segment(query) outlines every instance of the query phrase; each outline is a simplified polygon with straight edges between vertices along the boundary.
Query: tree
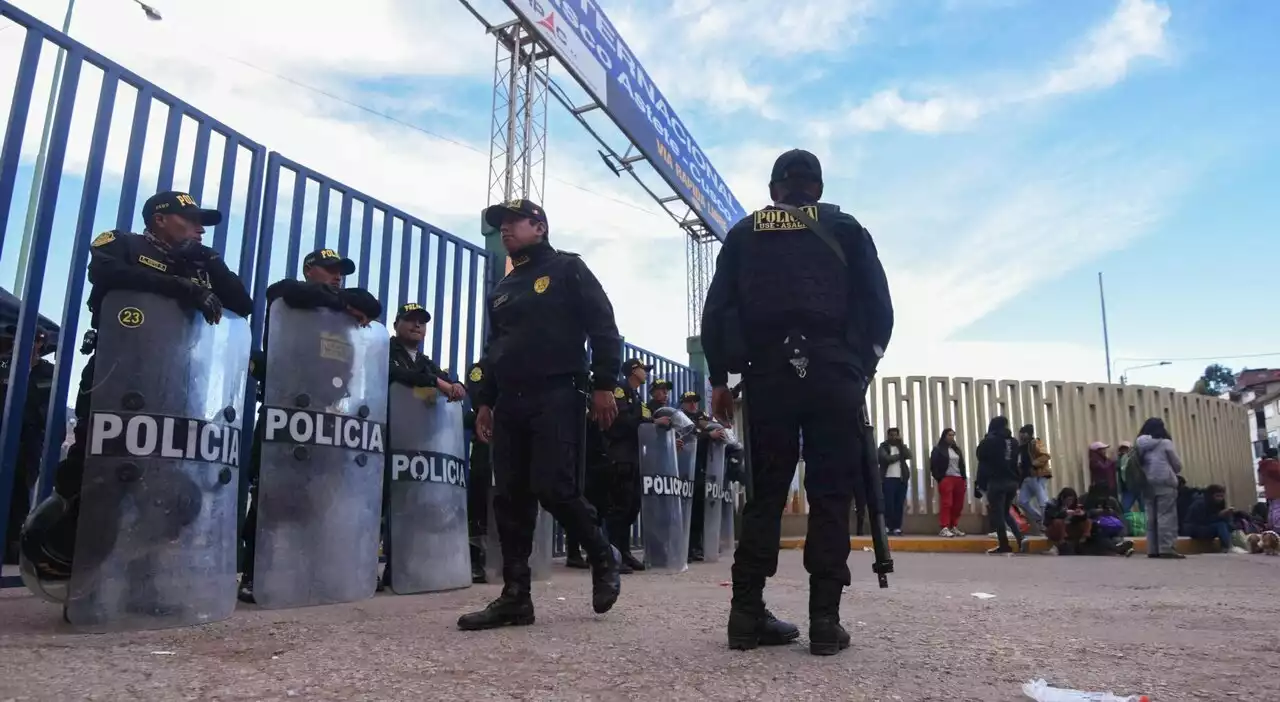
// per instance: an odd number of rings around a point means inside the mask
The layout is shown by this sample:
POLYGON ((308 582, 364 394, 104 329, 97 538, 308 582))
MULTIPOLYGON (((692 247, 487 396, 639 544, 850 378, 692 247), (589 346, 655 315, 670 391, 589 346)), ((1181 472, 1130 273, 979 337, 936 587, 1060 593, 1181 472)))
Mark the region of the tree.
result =
POLYGON ((1231 369, 1220 364, 1213 364, 1206 367, 1202 375, 1195 383, 1192 392, 1199 394, 1217 397, 1231 390, 1236 385, 1236 375, 1231 369))

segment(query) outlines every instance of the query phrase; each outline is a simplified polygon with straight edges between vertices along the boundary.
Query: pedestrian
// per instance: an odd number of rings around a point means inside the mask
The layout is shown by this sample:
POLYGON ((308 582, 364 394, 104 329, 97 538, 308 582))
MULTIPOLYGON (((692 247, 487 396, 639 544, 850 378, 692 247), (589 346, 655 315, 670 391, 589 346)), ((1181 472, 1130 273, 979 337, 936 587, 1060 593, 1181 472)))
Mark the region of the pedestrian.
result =
POLYGON ((940 536, 947 537, 961 537, 967 535, 957 526, 963 510, 966 492, 967 475, 963 453, 958 447, 954 430, 946 427, 930 456, 930 472, 938 487, 940 510, 939 518, 941 527, 940 536))
POLYGON ((1133 460, 1134 454, 1132 441, 1121 441, 1117 448, 1116 455, 1117 473, 1121 495, 1121 505, 1122 513, 1128 514, 1136 504, 1139 512, 1145 510, 1141 488, 1142 478, 1136 474, 1142 470, 1137 461, 1133 460))
MULTIPOLYGON (((1182 470, 1182 464, 1171 437, 1162 419, 1153 416, 1144 423, 1136 440, 1133 460, 1137 460, 1142 472, 1143 479, 1142 492, 1147 509, 1147 551, 1150 558, 1177 559, 1185 558, 1175 548, 1179 530, 1178 502, 1180 474, 1182 470)), ((1229 539, 1225 545, 1230 546, 1229 539)))
MULTIPOLYGON (((1019 449, 1018 444, 1009 427, 1009 421, 1004 415, 992 418, 986 435, 977 448, 978 474, 975 483, 975 496, 979 498, 986 497, 991 527, 997 535, 998 545, 987 552, 993 554, 1014 553, 1008 538, 1008 527, 1009 513, 1020 484, 1020 476, 1017 464, 1019 449)), ((1019 552, 1024 548, 1024 537, 1014 526, 1014 532, 1019 552)))
POLYGON ((885 506, 885 522, 890 535, 901 536, 905 505, 910 482, 912 454, 910 448, 903 442, 899 428, 890 428, 886 433, 886 440, 879 445, 877 456, 882 478, 885 506))
MULTIPOLYGON (((818 202, 823 192, 822 168, 816 155, 795 149, 777 158, 768 184, 773 205, 752 213, 732 227, 725 239, 703 310, 702 339, 713 390, 712 416, 733 419, 733 398, 726 381, 730 372, 743 374, 750 411, 748 416, 752 490, 741 516, 741 537, 734 555, 728 641, 733 650, 788 643, 799 636, 799 628, 778 619, 766 608, 763 593, 766 579, 776 574, 782 513, 800 456, 799 435, 804 434, 809 515, 804 562, 810 576, 810 652, 830 656, 849 646, 851 638, 839 621, 842 590, 849 585, 849 518, 855 493, 867 493, 878 477, 864 402, 868 384, 890 339, 894 319, 888 284, 870 233, 854 218, 835 205, 818 202)), ((877 558, 877 572, 890 567, 877 558)))
POLYGON ((591 391, 590 414, 602 428, 609 428, 618 412, 615 394, 622 347, 611 303, 594 275, 576 254, 555 250, 548 241, 549 223, 543 208, 522 198, 494 205, 484 212, 485 222, 499 230, 513 267, 488 296, 489 328, 482 360, 484 371, 478 379, 476 430, 481 440, 491 443, 494 478, 493 503, 502 555, 503 593, 481 610, 460 616, 457 627, 466 631, 535 623, 529 562, 540 503, 585 550, 592 569, 592 608, 597 613, 609 612, 621 592, 620 556, 598 524, 596 511, 583 495, 583 480, 579 473, 579 452, 584 450, 584 392, 591 391))
POLYGON ((1048 486, 1052 476, 1049 453, 1046 451, 1042 440, 1036 437, 1034 425, 1026 424, 1019 431, 1019 468, 1022 478, 1016 502, 1023 512, 1043 533, 1044 525, 1044 508, 1050 501, 1048 486))
POLYGON ((1101 441, 1095 441, 1090 444, 1088 456, 1090 479, 1090 487, 1097 485, 1105 486, 1108 495, 1119 497, 1116 462, 1107 455, 1108 444, 1101 441))

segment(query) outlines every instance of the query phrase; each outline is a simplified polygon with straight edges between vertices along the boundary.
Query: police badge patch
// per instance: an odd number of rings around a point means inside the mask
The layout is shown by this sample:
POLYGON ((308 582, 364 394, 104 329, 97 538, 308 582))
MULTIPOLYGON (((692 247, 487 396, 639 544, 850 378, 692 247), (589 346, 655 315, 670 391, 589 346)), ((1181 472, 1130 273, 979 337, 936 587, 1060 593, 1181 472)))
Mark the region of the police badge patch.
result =
POLYGON ((483 378, 483 374, 482 370, 479 366, 475 366, 470 372, 469 377, 470 381, 475 382, 480 382, 483 378))
POLYGON ((97 236, 91 243, 91 246, 96 247, 100 247, 110 243, 116 239, 114 231, 104 231, 97 236))
POLYGON ((536 293, 541 294, 545 292, 549 286, 550 280, 549 276, 542 276, 535 280, 533 288, 536 293))
POLYGON ((620 399, 624 399, 626 395, 624 391, 621 387, 617 387, 614 391, 615 398, 620 399))

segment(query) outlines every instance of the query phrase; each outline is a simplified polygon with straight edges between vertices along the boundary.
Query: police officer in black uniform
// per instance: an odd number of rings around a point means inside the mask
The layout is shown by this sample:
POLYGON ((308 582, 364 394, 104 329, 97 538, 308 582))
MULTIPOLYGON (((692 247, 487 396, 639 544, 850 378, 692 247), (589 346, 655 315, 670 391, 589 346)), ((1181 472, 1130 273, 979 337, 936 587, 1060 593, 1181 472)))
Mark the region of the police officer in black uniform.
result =
POLYGON ((728 372, 742 372, 751 404, 749 435, 754 489, 742 513, 741 536, 734 558, 732 603, 728 627, 729 646, 738 650, 783 643, 798 636, 797 628, 774 619, 762 600, 765 580, 776 573, 782 513, 798 461, 800 432, 804 433, 809 516, 804 562, 810 576, 810 652, 828 656, 848 647, 850 638, 839 622, 839 603, 843 588, 851 583, 848 566, 850 506, 856 492, 863 490, 867 451, 863 409, 867 385, 892 334, 893 314, 887 281, 869 232, 854 218, 828 203, 818 203, 824 188, 819 160, 810 152, 795 150, 782 154, 775 163, 770 182, 771 206, 753 213, 732 227, 725 240, 704 307, 702 337, 713 388, 713 414, 732 419, 732 397, 726 385, 728 372))
POLYGON ((660 409, 667 406, 669 401, 670 392, 673 386, 669 380, 659 378, 652 381, 649 388, 650 399, 645 403, 651 416, 660 409))
MULTIPOLYGON (((166 190, 146 199, 141 212, 146 227, 141 235, 118 230, 105 231, 92 241, 88 275, 91 288, 87 304, 91 314, 91 326, 81 352, 93 354, 99 320, 99 308, 108 291, 127 290, 153 293, 177 300, 184 305, 199 311, 210 325, 220 322, 224 308, 246 318, 253 312, 253 303, 244 285, 216 251, 200 243, 205 227, 219 225, 223 215, 216 210, 202 209, 189 194, 166 190)), ((56 580, 70 577, 84 468, 96 358, 90 357, 83 371, 75 405, 74 443, 56 471, 54 493, 37 508, 24 527, 22 549, 42 579, 56 580)))
MULTIPOLYGON (((289 307, 297 309, 332 309, 346 312, 364 327, 382 315, 382 305, 372 294, 362 288, 342 288, 343 278, 355 272, 355 263, 332 249, 321 249, 307 254, 303 261, 303 280, 287 278, 270 285, 266 292, 267 317, 263 329, 262 350, 251 354, 250 374, 258 384, 259 400, 265 387, 267 366, 266 357, 270 327, 270 306, 278 299, 282 299, 289 307)), ((257 490, 265 425, 263 421, 265 406, 259 412, 252 444, 248 480, 249 505, 241 528, 241 580, 239 600, 253 604, 253 577, 256 541, 256 502, 253 498, 257 490)))
POLYGON ((493 476, 489 443, 480 440, 475 424, 478 393, 484 377, 484 369, 481 362, 475 362, 468 371, 466 387, 471 406, 464 416, 464 430, 470 434, 469 479, 467 483, 468 523, 473 583, 478 584, 488 582, 485 570, 487 556, 484 546, 484 540, 488 533, 489 496, 492 488, 493 476))
MULTIPOLYGON (((427 388, 439 391, 451 401, 461 401, 466 395, 465 386, 456 382, 420 349, 425 337, 426 325, 431 321, 431 314, 419 303, 406 303, 398 309, 393 326, 394 335, 389 346, 389 381, 413 388, 427 388)), ((387 511, 390 505, 391 479, 390 463, 389 458, 383 483, 382 524, 383 552, 387 565, 383 570, 379 585, 380 591, 391 583, 391 544, 387 511)))
POLYGON ((577 255, 555 250, 547 240, 548 224, 543 208, 527 200, 513 200, 486 209, 485 222, 498 229, 514 266, 489 295, 489 330, 483 357, 484 369, 478 400, 476 430, 482 440, 491 441, 495 483, 494 504, 503 558, 504 592, 483 610, 461 616, 457 626, 465 631, 534 623, 529 564, 539 502, 584 549, 592 568, 594 612, 605 613, 614 605, 620 592, 619 555, 598 525, 595 509, 584 499, 578 473, 585 410, 583 394, 587 367, 586 341, 591 341, 591 406, 594 419, 607 428, 617 415, 613 395, 622 346, 611 304, 594 275, 577 255))
POLYGON ((695 459, 694 492, 695 498, 692 505, 689 552, 689 562, 702 562, 705 557, 703 549, 706 476, 707 463, 711 441, 725 438, 721 430, 709 430, 708 426, 710 419, 700 408, 701 397, 696 391, 687 391, 680 397, 680 410, 692 420, 697 428, 698 442, 695 459))
MULTIPOLYGON (((17 564, 21 527, 30 510, 32 493, 38 479, 44 445, 44 438, 55 368, 44 356, 56 350, 45 329, 37 327, 31 357, 28 389, 24 405, 18 452, 10 501, 8 525, 3 551, 5 564, 17 564)), ((17 331, 15 325, 8 325, 0 339, 0 408, 7 397, 11 355, 17 331)))
POLYGON ((624 574, 644 569, 643 563, 631 553, 630 534, 640 511, 641 489, 642 479, 639 466, 640 455, 638 429, 642 423, 654 422, 663 426, 670 426, 670 419, 665 417, 656 421, 652 418, 649 406, 641 402, 638 390, 645 382, 653 367, 637 359, 630 359, 623 364, 623 383, 614 390, 618 413, 617 419, 605 434, 607 452, 610 463, 609 486, 606 501, 608 505, 604 519, 611 542, 619 549, 623 559, 622 570, 624 574))

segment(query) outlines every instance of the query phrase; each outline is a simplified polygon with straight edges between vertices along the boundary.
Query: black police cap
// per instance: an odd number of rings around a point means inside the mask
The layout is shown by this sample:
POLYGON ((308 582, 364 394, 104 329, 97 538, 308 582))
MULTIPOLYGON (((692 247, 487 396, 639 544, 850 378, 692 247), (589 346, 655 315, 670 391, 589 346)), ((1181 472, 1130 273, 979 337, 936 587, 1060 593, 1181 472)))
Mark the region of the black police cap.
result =
POLYGON ((823 182, 821 165, 819 159, 811 152, 799 149, 794 149, 781 154, 776 161, 772 170, 770 184, 776 183, 792 178, 812 181, 820 184, 823 182))
POLYGON ((332 249, 321 249, 308 254, 304 259, 303 263, 304 267, 319 266, 327 268, 338 267, 339 272, 344 276, 354 274, 356 266, 354 262, 350 259, 342 256, 332 249))
POLYGON ((694 391, 688 391, 683 393, 681 397, 681 402, 700 402, 702 398, 701 398, 700 394, 694 391))
POLYGON ((162 191, 152 196, 145 201, 142 208, 142 216, 145 222, 149 224, 154 215, 162 215, 177 214, 194 218, 201 226, 216 226, 224 220, 222 214, 216 210, 201 208, 194 198, 185 192, 175 191, 162 191))
POLYGON ((650 388, 651 392, 661 388, 665 388, 669 390, 673 387, 671 381, 664 379, 656 379, 651 383, 650 388))
POLYGON ((628 359, 623 365, 624 372, 628 374, 634 371, 635 369, 643 367, 647 371, 652 371, 654 366, 645 364, 640 359, 628 359))
POLYGON ((431 321, 431 315, 424 307, 416 303, 406 303, 399 308, 396 317, 396 321, 407 318, 420 320, 425 323, 431 321))
POLYGON ((538 204, 526 199, 516 199, 493 205, 484 210, 484 219, 487 224, 495 229, 500 227, 505 217, 510 214, 528 218, 544 224, 548 224, 546 213, 538 204))

